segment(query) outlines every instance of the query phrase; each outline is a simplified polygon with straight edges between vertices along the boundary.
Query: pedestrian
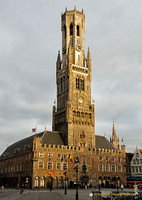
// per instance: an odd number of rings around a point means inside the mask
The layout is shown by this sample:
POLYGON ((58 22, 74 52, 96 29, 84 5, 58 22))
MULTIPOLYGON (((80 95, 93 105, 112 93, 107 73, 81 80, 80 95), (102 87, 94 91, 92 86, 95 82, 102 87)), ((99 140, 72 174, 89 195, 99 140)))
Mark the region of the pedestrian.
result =
POLYGON ((98 186, 99 192, 101 189, 101 184, 99 184, 98 186))
POLYGON ((50 192, 52 189, 52 187, 53 185, 51 181, 50 188, 50 192))
POLYGON ((4 186, 2 184, 1 188, 1 192, 5 191, 4 190, 4 186))
POLYGON ((121 186, 121 191, 123 191, 124 187, 122 183, 121 186))
POLYGON ((20 194, 22 194, 24 190, 23 189, 21 186, 20 190, 20 194))

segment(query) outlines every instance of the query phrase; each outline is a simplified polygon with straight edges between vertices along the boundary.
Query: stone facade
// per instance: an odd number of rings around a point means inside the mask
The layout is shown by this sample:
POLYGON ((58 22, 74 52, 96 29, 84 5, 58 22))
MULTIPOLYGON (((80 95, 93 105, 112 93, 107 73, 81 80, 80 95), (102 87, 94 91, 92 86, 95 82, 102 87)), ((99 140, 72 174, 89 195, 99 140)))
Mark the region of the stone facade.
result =
POLYGON ((52 123, 53 131, 45 131, 26 138, 8 147, 0 157, 0 184, 15 186, 23 184, 27 187, 48 187, 52 182, 54 187, 58 186, 63 187, 66 173, 66 180, 69 187, 76 180, 75 163, 76 159, 78 159, 78 172, 79 182, 81 186, 88 183, 92 185, 96 185, 100 184, 107 187, 114 186, 125 180, 125 169, 126 165, 125 148, 123 144, 120 149, 120 146, 114 125, 113 128, 112 139, 110 143, 105 136, 100 136, 95 134, 95 109, 94 104, 91 103, 91 59, 89 47, 86 58, 85 56, 84 40, 85 28, 85 16, 83 10, 80 12, 75 9, 71 11, 66 11, 61 16, 62 44, 62 60, 59 51, 57 56, 56 71, 57 95, 57 108, 53 105, 53 121, 52 123))
POLYGON ((66 9, 65 13, 61 15, 62 44, 62 61, 60 57, 60 53, 58 53, 56 69, 57 96, 57 109, 53 106, 53 130, 60 131, 63 136, 64 141, 66 145, 81 146, 91 147, 95 147, 95 129, 94 108, 94 104, 91 104, 91 58, 89 49, 88 48, 87 59, 85 56, 84 42, 85 26, 85 16, 83 12, 76 11, 76 9, 69 11, 66 9))
POLYGON ((79 179, 83 185, 86 181, 93 185, 97 185, 100 181, 105 186, 112 184, 112 185, 117 182, 124 180, 125 174, 125 146, 123 151, 113 150, 101 149, 82 147, 69 146, 59 145, 41 145, 41 137, 34 137, 33 146, 34 155, 33 156, 33 185, 36 187, 41 186, 40 181, 44 179, 45 182, 44 187, 47 187, 49 179, 52 179, 54 186, 63 186, 63 182, 65 178, 64 172, 66 167, 68 184, 70 186, 70 182, 76 180, 75 166, 74 162, 76 157, 80 158, 79 159, 79 179), (40 163, 42 163, 42 167, 41 168, 40 163))

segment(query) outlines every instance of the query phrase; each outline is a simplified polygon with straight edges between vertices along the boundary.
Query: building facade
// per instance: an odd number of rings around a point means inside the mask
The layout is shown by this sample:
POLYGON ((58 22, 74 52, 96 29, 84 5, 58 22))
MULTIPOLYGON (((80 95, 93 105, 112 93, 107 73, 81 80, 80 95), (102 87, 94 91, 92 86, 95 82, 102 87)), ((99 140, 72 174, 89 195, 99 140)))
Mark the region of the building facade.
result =
POLYGON ((136 177, 141 177, 142 179, 142 149, 136 149, 136 151, 135 151, 131 161, 130 164, 131 162, 131 176, 136 177))
POLYGON ((105 136, 95 135, 95 106, 91 102, 91 57, 89 47, 85 58, 85 47, 84 43, 85 25, 85 16, 83 11, 77 11, 75 7, 74 10, 69 11, 65 10, 61 15, 62 45, 62 59, 59 51, 57 56, 56 71, 57 95, 57 107, 53 106, 53 110, 52 131, 44 131, 24 139, 8 147, 0 157, 0 184, 8 185, 14 187, 23 184, 27 187, 33 188, 36 187, 49 187, 52 181, 54 187, 63 187, 65 179, 69 187, 76 181, 77 174, 75 170, 76 160, 78 158, 78 174, 80 186, 88 183, 92 185, 96 185, 100 184, 105 187, 114 186, 125 180, 125 170, 126 166, 125 147, 124 145, 120 146, 117 136, 114 123, 113 125, 112 138, 110 142, 105 136))

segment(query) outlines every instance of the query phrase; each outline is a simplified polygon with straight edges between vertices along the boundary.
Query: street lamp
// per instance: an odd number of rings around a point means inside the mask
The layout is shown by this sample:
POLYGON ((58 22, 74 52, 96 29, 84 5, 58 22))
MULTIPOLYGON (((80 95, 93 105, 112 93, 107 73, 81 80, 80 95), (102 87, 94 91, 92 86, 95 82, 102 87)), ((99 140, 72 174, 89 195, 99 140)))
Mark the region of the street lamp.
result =
POLYGON ((67 175, 66 177, 67 173, 67 170, 66 172, 67 168, 65 167, 64 166, 65 173, 64 171, 65 179, 64 185, 65 189, 64 193, 66 196, 67 192, 67 185, 66 180, 67 182, 67 175))
POLYGON ((79 160, 78 155, 75 159, 75 168, 74 168, 76 171, 76 200, 79 200, 78 191, 78 170, 79 160))

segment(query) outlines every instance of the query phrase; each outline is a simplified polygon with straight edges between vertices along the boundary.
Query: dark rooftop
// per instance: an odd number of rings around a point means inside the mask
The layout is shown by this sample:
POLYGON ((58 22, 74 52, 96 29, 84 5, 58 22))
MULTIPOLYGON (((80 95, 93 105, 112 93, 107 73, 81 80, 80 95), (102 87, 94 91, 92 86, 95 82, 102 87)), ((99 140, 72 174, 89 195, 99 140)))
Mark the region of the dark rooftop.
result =
POLYGON ((96 143, 96 148, 105 149, 116 150, 116 149, 110 141, 109 143, 109 141, 105 136, 95 135, 96 143))
POLYGON ((41 142, 43 144, 51 144, 60 145, 64 145, 63 139, 62 138, 59 132, 55 131, 45 131, 42 137, 41 142))

